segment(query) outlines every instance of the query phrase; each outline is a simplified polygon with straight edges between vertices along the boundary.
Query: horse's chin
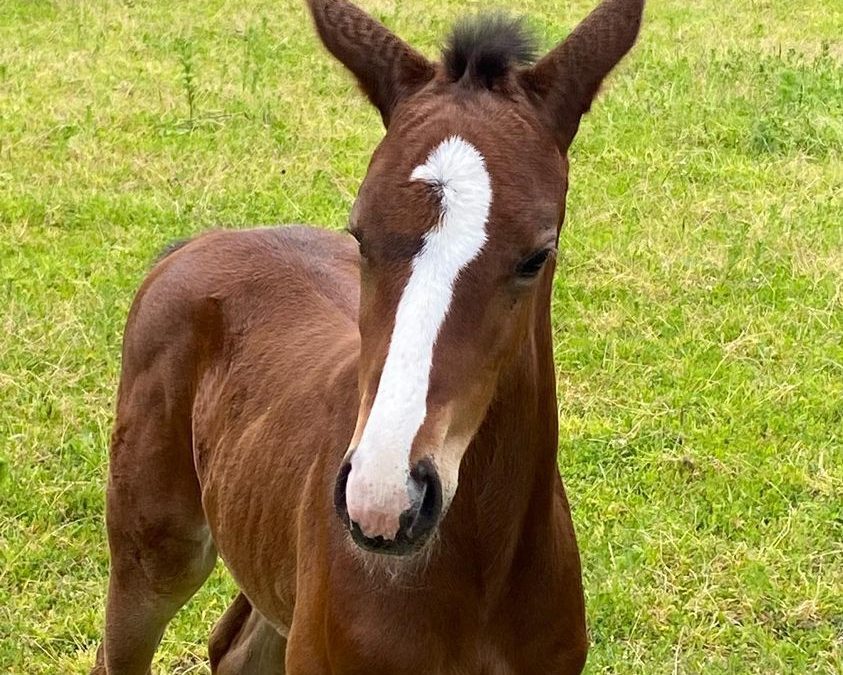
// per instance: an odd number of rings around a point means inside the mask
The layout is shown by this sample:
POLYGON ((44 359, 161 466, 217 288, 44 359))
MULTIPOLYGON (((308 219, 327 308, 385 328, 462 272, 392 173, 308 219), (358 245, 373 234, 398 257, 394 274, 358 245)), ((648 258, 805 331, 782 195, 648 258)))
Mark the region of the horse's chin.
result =
POLYGON ((412 550, 400 555, 389 554, 365 549, 358 545, 349 532, 345 538, 345 544, 346 548, 353 558, 367 575, 394 583, 411 582, 425 573, 440 547, 439 527, 420 545, 412 550))

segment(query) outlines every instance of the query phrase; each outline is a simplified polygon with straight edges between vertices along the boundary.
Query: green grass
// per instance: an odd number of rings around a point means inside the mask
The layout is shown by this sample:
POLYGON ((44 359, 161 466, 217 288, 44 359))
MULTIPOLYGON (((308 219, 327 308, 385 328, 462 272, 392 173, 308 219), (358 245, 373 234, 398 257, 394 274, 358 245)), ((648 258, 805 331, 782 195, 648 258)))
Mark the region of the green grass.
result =
MULTIPOLYGON (((581 544, 592 642, 589 672, 688 673, 843 673, 843 47, 843 10, 837 0, 791 3, 784 0, 652 0, 641 40, 584 123, 573 152, 569 216, 553 299, 561 422, 559 463, 567 483, 581 544)), ((102 514, 107 442, 118 370, 121 329, 134 290, 165 242, 210 228, 304 221, 340 228, 382 128, 342 70, 320 50, 299 0, 253 0, 246 9, 223 1, 4 0, 0 5, 0 644, 0 672, 35 674, 87 672, 100 636, 107 563, 102 514)), ((234 591, 221 568, 167 631, 157 662, 162 673, 205 673, 206 635, 234 591)), ((425 1, 423 11, 394 0, 365 0, 364 5, 431 55, 452 19, 479 2, 425 1)), ((591 0, 517 2, 548 45, 564 35, 591 5, 591 0)))

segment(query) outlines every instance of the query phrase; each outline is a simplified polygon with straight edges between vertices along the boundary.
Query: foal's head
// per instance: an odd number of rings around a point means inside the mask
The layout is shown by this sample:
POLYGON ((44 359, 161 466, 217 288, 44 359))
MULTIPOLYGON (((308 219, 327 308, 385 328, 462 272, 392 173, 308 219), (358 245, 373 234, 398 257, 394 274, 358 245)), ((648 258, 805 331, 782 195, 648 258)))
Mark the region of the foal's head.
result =
POLYGON ((431 62, 346 0, 309 0, 316 26, 327 49, 349 68, 382 117, 388 131, 373 157, 350 217, 349 232, 359 241, 361 256, 359 411, 355 431, 335 488, 336 507, 359 546, 384 553, 407 554, 419 548, 436 527, 456 491, 461 461, 491 402, 498 378, 506 364, 529 347, 527 337, 537 311, 547 314, 558 232, 564 216, 567 181, 567 150, 604 77, 633 44, 639 27, 644 0, 606 0, 562 43, 534 64, 531 42, 518 23, 498 16, 464 24, 454 31, 439 63, 431 62))

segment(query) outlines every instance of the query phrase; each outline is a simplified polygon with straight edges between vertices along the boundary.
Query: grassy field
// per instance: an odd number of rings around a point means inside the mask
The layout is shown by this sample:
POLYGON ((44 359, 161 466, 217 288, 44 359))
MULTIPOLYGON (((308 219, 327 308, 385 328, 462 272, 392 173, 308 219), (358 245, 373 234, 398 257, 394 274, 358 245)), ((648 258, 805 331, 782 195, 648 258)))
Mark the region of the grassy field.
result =
MULTIPOLYGON (((584 123, 573 151, 569 216, 553 299, 561 424, 559 462, 571 497, 583 558, 591 636, 590 673, 841 673, 843 668, 843 8, 837 0, 794 3, 783 0, 652 0, 641 40, 584 123)), ((85 673, 100 637, 107 562, 103 523, 103 488, 122 325, 134 290, 165 242, 210 228, 302 221, 341 227, 381 128, 377 115, 355 91, 347 75, 320 50, 300 0, 165 2, 161 0, 3 0, 0 4, 0 656, 0 673, 85 673)), ((156 663, 160 673, 204 673, 207 634, 234 591, 221 568, 167 631, 156 663)), ((365 0, 362 4, 431 55, 459 13, 484 7, 480 2, 365 0)), ((548 46, 567 33, 593 0, 515 2, 548 46)))

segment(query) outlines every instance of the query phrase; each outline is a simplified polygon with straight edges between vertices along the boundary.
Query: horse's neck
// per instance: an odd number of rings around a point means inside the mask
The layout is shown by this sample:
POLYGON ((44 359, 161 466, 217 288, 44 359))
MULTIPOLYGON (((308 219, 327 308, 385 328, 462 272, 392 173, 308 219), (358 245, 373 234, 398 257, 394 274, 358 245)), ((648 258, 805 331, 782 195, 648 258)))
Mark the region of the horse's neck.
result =
POLYGON ((464 461, 457 495, 464 491, 460 506, 466 515, 471 514, 473 546, 490 584, 506 582, 519 548, 552 545, 554 504, 559 488, 557 463, 558 427, 554 369, 549 312, 546 306, 539 310, 521 351, 501 373, 494 401, 478 434, 464 461))

